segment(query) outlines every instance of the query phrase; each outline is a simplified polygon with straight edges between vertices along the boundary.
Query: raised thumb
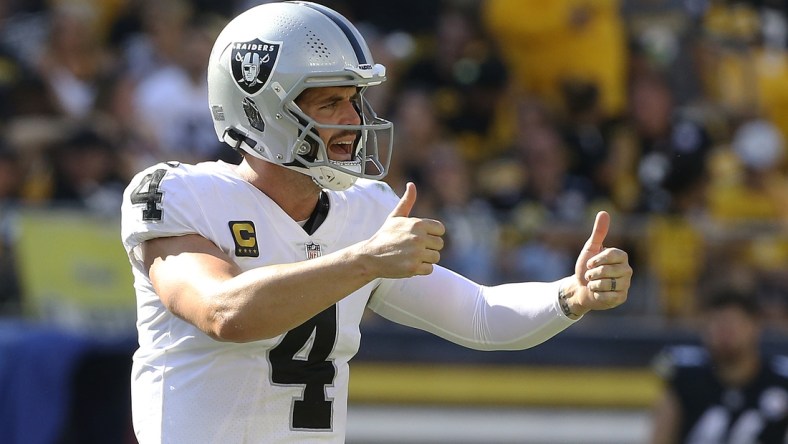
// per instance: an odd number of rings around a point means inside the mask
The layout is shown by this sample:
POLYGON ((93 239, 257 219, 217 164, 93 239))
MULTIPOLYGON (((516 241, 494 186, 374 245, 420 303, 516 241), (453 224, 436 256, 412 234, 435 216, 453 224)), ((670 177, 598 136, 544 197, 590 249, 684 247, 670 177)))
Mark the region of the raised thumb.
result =
POLYGON ((601 251, 605 239, 608 233, 610 224, 610 215, 604 211, 597 212, 597 214, 591 235, 586 243, 585 249, 595 253, 601 251))
POLYGON ((406 190, 399 202, 392 212, 390 213, 389 217, 408 217, 415 203, 417 194, 415 184, 409 181, 406 186, 406 190))

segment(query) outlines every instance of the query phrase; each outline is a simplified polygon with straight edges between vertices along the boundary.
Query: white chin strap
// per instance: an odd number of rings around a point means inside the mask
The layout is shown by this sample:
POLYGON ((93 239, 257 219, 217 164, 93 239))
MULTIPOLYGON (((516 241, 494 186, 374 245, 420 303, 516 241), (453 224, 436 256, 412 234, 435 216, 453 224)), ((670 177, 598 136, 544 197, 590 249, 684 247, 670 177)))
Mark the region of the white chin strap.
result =
POLYGON ((312 178, 320 187, 335 191, 344 191, 351 187, 356 181, 361 174, 361 160, 349 161, 335 161, 329 160, 330 163, 357 173, 357 175, 350 174, 328 166, 317 166, 308 168, 309 174, 312 178))

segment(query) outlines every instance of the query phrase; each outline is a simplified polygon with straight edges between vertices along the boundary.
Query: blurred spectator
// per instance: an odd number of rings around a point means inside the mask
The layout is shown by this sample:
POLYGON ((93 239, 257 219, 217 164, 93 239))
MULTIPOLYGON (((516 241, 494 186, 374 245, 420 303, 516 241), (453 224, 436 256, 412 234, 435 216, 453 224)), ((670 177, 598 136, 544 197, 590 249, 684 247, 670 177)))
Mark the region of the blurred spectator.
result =
POLYGON ((64 115, 74 118, 80 118, 88 115, 93 106, 96 94, 96 85, 109 66, 109 57, 97 33, 97 22, 96 11, 90 8, 88 4, 72 2, 59 3, 52 10, 48 38, 42 53, 35 64, 38 73, 46 82, 64 115))
MULTIPOLYGON (((570 173, 569 152, 556 124, 543 106, 540 101, 526 98, 518 104, 516 135, 508 153, 509 159, 520 171, 520 178, 501 188, 488 190, 489 198, 499 210, 513 214, 526 208, 535 208, 528 212, 537 217, 527 222, 532 226, 537 226, 548 221, 557 222, 578 222, 584 219, 586 209, 594 194, 592 183, 586 179, 570 173)), ((486 174, 499 174, 493 170, 486 174)), ((498 165, 505 169, 507 165, 498 165)))
POLYGON ((538 205, 546 215, 544 222, 581 222, 586 214, 587 207, 593 196, 593 189, 590 182, 583 178, 569 174, 569 162, 567 149, 557 130, 552 127, 533 129, 526 137, 519 138, 518 153, 523 167, 527 172, 527 179, 522 198, 525 205, 538 205))
POLYGON ((4 123, 13 118, 23 115, 56 115, 59 111, 55 98, 33 66, 43 45, 46 27, 46 16, 44 12, 28 13, 20 13, 18 2, 0 2, 0 120, 4 123))
POLYGON ((216 22, 207 17, 200 17, 185 28, 178 45, 177 52, 172 55, 172 64, 163 66, 140 82, 135 92, 134 103, 137 120, 150 129, 155 138, 158 149, 158 161, 175 160, 192 163, 215 158, 232 151, 217 140, 213 127, 212 118, 208 108, 207 63, 217 33, 216 22))
POLYGON ((775 124, 784 136, 788 136, 788 20, 785 1, 760 0, 734 2, 712 1, 703 18, 704 41, 703 78, 706 95, 736 118, 750 118, 761 115, 775 124))
POLYGON ((569 172, 588 181, 595 195, 607 198, 611 196, 616 176, 610 145, 616 130, 620 124, 618 119, 607 117, 600 106, 598 86, 593 83, 577 81, 567 81, 562 84, 562 89, 566 112, 561 125, 561 131, 568 150, 569 172))
POLYGON ((52 188, 50 198, 53 205, 58 206, 86 209, 105 215, 115 215, 120 207, 123 190, 127 184, 128 177, 122 177, 119 172, 123 169, 114 147, 108 139, 90 127, 77 127, 67 135, 65 140, 54 145, 51 149, 53 172, 52 188))
POLYGON ((448 234, 444 237, 445 245, 441 253, 440 264, 480 283, 490 285, 501 282, 498 274, 499 242, 500 232, 497 221, 489 204, 473 194, 474 179, 472 173, 455 144, 449 142, 433 146, 430 148, 431 161, 426 164, 426 186, 420 190, 428 190, 427 196, 420 195, 431 203, 431 215, 444 223, 448 234))
POLYGON ((401 78, 402 85, 420 87, 430 92, 431 103, 441 123, 454 133, 461 145, 463 156, 472 160, 487 159, 501 148, 501 143, 496 143, 499 106, 507 88, 508 74, 507 67, 499 56, 495 46, 484 34, 478 19, 478 13, 471 7, 452 6, 442 10, 437 20, 434 38, 427 50, 420 54, 401 78))
POLYGON ((622 0, 621 13, 627 28, 630 56, 630 69, 637 72, 657 70, 665 73, 667 81, 675 96, 678 105, 684 106, 696 101, 703 101, 703 91, 700 79, 700 67, 701 59, 699 55, 702 39, 701 21, 709 6, 709 0, 622 0))
POLYGON ((128 167, 121 175, 131 178, 135 172, 154 164, 164 156, 159 150, 156 138, 151 128, 142 123, 142 119, 136 112, 134 101, 137 85, 130 75, 123 73, 115 73, 99 84, 95 106, 91 118, 102 131, 107 134, 112 134, 113 144, 118 151, 122 166, 128 167))
POLYGON ((758 99, 759 106, 758 110, 765 117, 776 125, 784 138, 788 137, 788 14, 788 3, 764 1, 765 6, 760 10, 762 44, 754 50, 758 99), (782 7, 768 7, 769 2, 782 7))
POLYGON ((431 105, 429 92, 423 88, 411 87, 406 87, 401 90, 395 103, 396 107, 392 112, 392 119, 397 125, 397 132, 394 141, 394 152, 389 173, 386 180, 394 189, 400 193, 404 192, 406 181, 413 181, 418 185, 426 182, 425 169, 434 156, 431 152, 434 146, 442 143, 447 135, 447 130, 440 122, 435 110, 431 105))
POLYGON ((136 80, 140 81, 151 75, 161 68, 182 62, 182 47, 187 26, 193 15, 193 9, 187 0, 172 0, 168 1, 148 0, 141 0, 134 3, 134 7, 129 8, 124 22, 133 30, 121 30, 116 28, 116 39, 123 39, 119 44, 124 48, 123 58, 127 72, 136 80), (136 26, 140 27, 135 31, 136 26))
POLYGON ((487 29, 494 36, 511 68, 514 82, 523 92, 541 97, 553 109, 562 110, 561 85, 569 80, 595 84, 599 90, 601 108, 606 117, 616 116, 624 110, 627 55, 624 26, 619 11, 619 0, 600 1, 590 0, 555 0, 547 2, 536 0, 488 0, 482 4, 482 16, 487 29))
POLYGON ((754 297, 732 288, 707 295, 703 301, 700 313, 702 347, 682 346, 667 349, 656 361, 656 369, 666 381, 665 391, 655 406, 651 440, 652 444, 692 443, 783 444, 788 433, 788 356, 764 356, 761 351, 761 330, 759 310, 754 297))
POLYGON ((43 79, 34 71, 26 66, 9 51, 0 46, 0 119, 6 123, 10 120, 21 116, 38 115, 57 115, 61 112, 57 100, 48 88, 43 79))
POLYGON ((628 187, 636 183, 640 190, 634 200, 631 190, 614 190, 623 209, 649 213, 675 212, 680 214, 700 210, 703 206, 703 195, 707 169, 707 155, 712 142, 702 123, 689 112, 676 107, 673 94, 663 75, 659 73, 640 73, 632 80, 630 98, 630 112, 626 128, 622 129, 614 146, 614 156, 634 162, 634 166, 618 162, 623 174, 616 186, 628 187), (625 175, 630 175, 631 179, 627 181, 625 175))
POLYGON ((49 7, 46 0, 7 0, 0 3, 0 46, 5 47, 15 59, 19 60, 24 66, 32 66, 40 55, 47 38, 49 15, 49 7))
POLYGON ((767 121, 759 119, 745 122, 735 130, 729 149, 718 149, 711 158, 710 162, 714 162, 715 168, 709 180, 709 212, 715 220, 728 223, 766 223, 779 220, 788 222, 788 180, 783 171, 785 152, 784 138, 774 125, 767 121))
POLYGON ((709 2, 701 22, 703 35, 701 75, 706 96, 733 115, 752 114, 757 107, 757 85, 753 50, 759 43, 759 21, 757 9, 752 2, 740 1, 735 2, 715 0, 709 2))

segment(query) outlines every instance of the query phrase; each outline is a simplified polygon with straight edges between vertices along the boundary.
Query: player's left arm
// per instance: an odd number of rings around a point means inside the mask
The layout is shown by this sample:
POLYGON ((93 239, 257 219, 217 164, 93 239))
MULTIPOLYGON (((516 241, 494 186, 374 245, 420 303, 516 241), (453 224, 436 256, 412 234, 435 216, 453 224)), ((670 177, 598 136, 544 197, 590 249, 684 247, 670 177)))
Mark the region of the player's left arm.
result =
POLYGON ((632 273, 626 254, 622 250, 602 247, 609 225, 609 216, 602 211, 597 217, 592 233, 578 259, 574 275, 555 282, 547 283, 536 282, 507 284, 489 287, 481 285, 437 265, 430 275, 403 279, 384 279, 374 292, 369 305, 372 310, 393 321, 428 331, 456 343, 472 348, 484 350, 519 349, 531 347, 543 342, 566 328, 587 311, 613 308, 626 300, 632 273), (610 279, 616 279, 616 289, 610 289, 610 279), (560 293, 566 296, 565 307, 559 297, 560 293))
POLYGON ((512 350, 528 348, 543 342, 571 325, 574 321, 563 314, 558 301, 560 282, 544 283, 524 283, 508 284, 490 287, 480 285, 450 270, 436 265, 430 275, 403 279, 385 279, 375 290, 368 305, 371 309, 385 318, 401 324, 421 329, 463 346, 480 350, 512 350))

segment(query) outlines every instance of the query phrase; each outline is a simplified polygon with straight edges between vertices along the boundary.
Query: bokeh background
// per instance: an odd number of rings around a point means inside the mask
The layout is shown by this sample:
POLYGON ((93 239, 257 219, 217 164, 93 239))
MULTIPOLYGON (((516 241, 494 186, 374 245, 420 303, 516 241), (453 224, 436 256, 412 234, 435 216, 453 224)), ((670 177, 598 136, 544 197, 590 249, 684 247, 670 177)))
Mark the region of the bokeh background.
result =
MULTIPOLYGON (((720 286, 744 289, 764 307, 765 349, 788 351, 788 233, 788 7, 783 0, 402 0, 387 2, 324 0, 359 26, 379 63, 387 65, 388 82, 367 92, 378 114, 395 122, 395 153, 388 181, 400 194, 408 180, 418 184, 417 216, 440 218, 449 229, 441 264, 486 284, 526 280, 551 281, 571 273, 575 258, 600 208, 613 215, 608 243, 628 250, 635 275, 628 303, 612 311, 593 314, 546 344, 523 352, 475 353, 370 315, 363 322, 364 339, 352 373, 349 442, 644 442, 649 427, 648 410, 660 387, 650 362, 665 345, 697 342, 697 299, 720 286)), ((128 373, 134 345, 134 297, 128 263, 119 240, 119 210, 122 190, 136 171, 163 160, 238 162, 238 155, 216 140, 207 104, 206 65, 214 38, 230 17, 260 1, 163 0, 5 0, 0 3, 0 443, 133 442, 128 413, 128 373)))

